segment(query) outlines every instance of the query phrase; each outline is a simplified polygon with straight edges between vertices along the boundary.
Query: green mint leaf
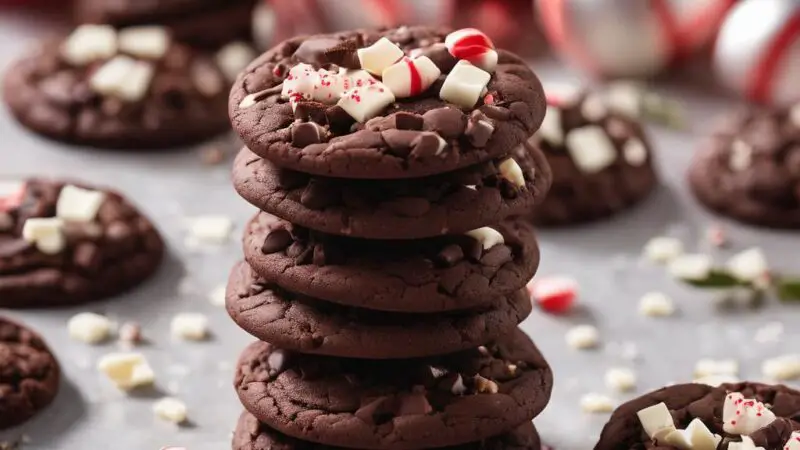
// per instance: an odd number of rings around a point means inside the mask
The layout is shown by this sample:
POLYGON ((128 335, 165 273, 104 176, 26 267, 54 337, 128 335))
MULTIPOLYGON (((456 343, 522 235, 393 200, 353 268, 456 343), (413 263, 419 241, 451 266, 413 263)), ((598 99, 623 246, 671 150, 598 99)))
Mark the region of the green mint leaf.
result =
POLYGON ((800 302, 800 278, 778 278, 775 283, 777 294, 780 300, 786 302, 800 302))
POLYGON ((721 269, 712 269, 708 276, 702 279, 681 279, 686 283, 698 288, 711 289, 730 288, 742 286, 748 286, 748 284, 741 281, 727 272, 721 269))

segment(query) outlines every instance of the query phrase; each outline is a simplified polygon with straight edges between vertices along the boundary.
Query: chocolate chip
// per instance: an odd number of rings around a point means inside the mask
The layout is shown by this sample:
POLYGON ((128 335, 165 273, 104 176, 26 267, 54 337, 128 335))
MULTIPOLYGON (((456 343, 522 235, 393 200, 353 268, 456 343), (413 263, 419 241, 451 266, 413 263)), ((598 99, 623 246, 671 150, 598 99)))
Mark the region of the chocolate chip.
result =
POLYGON ((418 415, 424 415, 430 413, 433 409, 428 401, 424 392, 417 391, 402 396, 400 400, 400 404, 397 411, 397 416, 418 415))
POLYGON ((502 196, 507 199, 512 199, 516 198, 519 194, 519 188, 508 180, 504 179, 500 179, 499 184, 500 191, 502 196))
POLYGON ((462 249, 459 245, 452 244, 447 246, 443 249, 437 254, 436 261, 440 264, 446 267, 450 267, 461 261, 464 257, 464 253, 462 249))
POLYGON ((357 51, 360 46, 357 40, 348 40, 339 42, 338 45, 328 49, 325 53, 328 62, 349 69, 360 69, 361 67, 360 61, 357 54, 357 51))
POLYGON ((282 349, 277 349, 271 352, 267 358, 267 364, 269 367, 269 373, 271 377, 273 377, 278 374, 282 372, 285 368, 289 358, 289 353, 282 349))
POLYGON ((411 152, 412 148, 412 144, 421 133, 417 131, 393 129, 390 129, 385 131, 381 132, 381 137, 388 147, 389 153, 402 158, 406 158, 411 152))
POLYGON ((468 259, 476 262, 480 260, 483 254, 483 247, 481 242, 471 237, 467 237, 463 250, 468 259))
POLYGON ((450 107, 444 107, 431 110, 423 114, 424 126, 425 131, 434 131, 446 139, 455 139, 459 137, 464 133, 467 123, 467 117, 458 109, 450 107))
POLYGON ((318 125, 312 122, 304 122, 300 123, 296 123, 291 126, 292 146, 302 148, 312 144, 323 142, 324 138, 324 130, 318 125))
POLYGON ((331 131, 337 134, 344 134, 348 133, 350 128, 355 122, 355 121, 344 109, 337 105, 335 105, 326 109, 325 113, 327 121, 330 126, 331 131))
POLYGON ((512 261, 513 257, 511 249, 505 245, 495 245, 482 256, 480 260, 482 265, 494 267, 499 267, 508 262, 512 261))
POLYGON ((512 114, 510 110, 506 108, 500 106, 494 105, 485 105, 480 108, 480 111, 487 115, 491 119, 499 121, 507 121, 512 118, 512 114))
POLYGON ((291 234, 286 229, 275 229, 268 234, 261 248, 262 253, 267 254, 273 254, 285 250, 293 241, 291 234))
POLYGON ((402 130, 422 130, 424 125, 424 121, 422 116, 406 112, 399 112, 394 114, 395 128, 402 130))
POLYGON ((117 221, 112 223, 106 230, 106 236, 112 241, 123 241, 128 239, 134 234, 132 228, 128 224, 121 221, 117 221))
POLYGON ((33 246, 30 242, 20 239, 13 238, 11 239, 0 239, 0 258, 9 258, 21 254, 26 251, 32 248, 33 246))
POLYGON ((328 120, 325 113, 327 106, 320 102, 308 101, 301 101, 296 104, 294 114, 295 119, 303 121, 308 121, 323 125, 327 124, 328 120))
POLYGON ((339 192, 331 183, 323 181, 319 179, 311 179, 308 183, 302 194, 300 200, 303 205, 314 210, 321 210, 334 204, 338 203, 340 197, 339 192))
POLYGON ((454 68, 458 61, 455 57, 450 54, 444 43, 437 43, 426 48, 422 48, 421 55, 426 56, 445 74, 450 72, 454 68))
POLYGON ((385 204, 387 208, 398 215, 405 217, 421 217, 429 211, 431 206, 429 201, 426 199, 418 197, 401 197, 385 204))
POLYGON ((74 86, 78 83, 77 76, 73 73, 69 71, 63 71, 42 80, 39 84, 39 90, 44 94, 47 99, 55 104, 63 106, 71 106, 75 100, 73 93, 74 86))
MULTIPOLYGON (((312 263, 313 259, 314 251, 314 247, 310 246, 305 246, 294 258, 295 264, 299 266, 308 264, 312 263)), ((295 244, 301 244, 296 242, 295 242, 295 244)))
POLYGON ((325 250, 324 246, 320 244, 316 244, 313 249, 313 256, 312 261, 314 265, 322 267, 326 265, 326 261, 325 250))
POLYGON ((94 222, 75 222, 69 221, 64 224, 63 232, 68 242, 74 242, 88 240, 99 240, 103 235, 103 230, 101 224, 94 222))
POLYGON ((411 156, 415 158, 421 159, 437 155, 442 150, 440 138, 434 133, 419 133, 411 144, 412 151, 411 152, 411 156))
POLYGON ((302 42, 295 51, 293 56, 300 62, 319 66, 329 62, 326 52, 331 49, 340 45, 340 39, 320 37, 318 38, 307 39, 302 42))
POLYGON ((370 401, 359 408, 354 414, 358 418, 362 421, 368 424, 373 425, 377 424, 381 422, 380 417, 383 416, 387 416, 391 414, 391 404, 389 397, 383 396, 370 401))
POLYGON ((15 223, 13 217, 9 213, 0 211, 0 232, 6 232, 11 231, 14 227, 15 223))
POLYGON ((473 146, 477 148, 481 148, 485 147, 495 131, 495 128, 486 115, 477 110, 471 114, 471 115, 466 127, 465 134, 473 146))
POLYGON ((73 263, 79 268, 87 272, 92 273, 96 272, 100 267, 102 263, 102 255, 99 248, 96 244, 89 242, 83 242, 76 246, 73 253, 73 263))

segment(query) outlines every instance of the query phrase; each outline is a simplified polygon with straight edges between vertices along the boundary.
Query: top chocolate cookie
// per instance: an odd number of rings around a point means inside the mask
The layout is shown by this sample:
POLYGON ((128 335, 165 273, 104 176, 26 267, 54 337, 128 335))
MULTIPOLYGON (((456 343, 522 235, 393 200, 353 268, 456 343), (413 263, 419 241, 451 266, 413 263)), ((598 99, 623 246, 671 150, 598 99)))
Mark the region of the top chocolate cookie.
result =
POLYGON ((291 39, 278 45, 253 62, 239 77, 231 92, 229 110, 234 128, 252 151, 280 166, 307 173, 348 178, 390 179, 419 177, 447 172, 504 155, 523 142, 538 129, 544 116, 545 100, 540 82, 519 57, 506 51, 495 51, 490 40, 478 30, 468 29, 451 33, 427 27, 403 27, 384 31, 356 31, 291 39))

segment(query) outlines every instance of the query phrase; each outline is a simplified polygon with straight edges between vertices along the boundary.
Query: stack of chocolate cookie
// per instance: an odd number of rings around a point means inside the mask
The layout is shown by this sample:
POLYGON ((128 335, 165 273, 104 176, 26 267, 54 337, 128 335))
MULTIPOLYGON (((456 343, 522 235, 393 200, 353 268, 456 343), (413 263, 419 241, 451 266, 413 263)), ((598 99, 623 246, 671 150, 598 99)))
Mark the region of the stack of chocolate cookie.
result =
POLYGON ((541 448, 531 420, 547 405, 553 374, 530 338, 516 328, 532 308, 524 287, 538 268, 539 252, 532 228, 523 218, 548 190, 552 177, 543 153, 526 142, 542 122, 546 102, 539 81, 516 55, 496 50, 478 30, 463 30, 448 34, 431 28, 402 28, 379 32, 358 31, 286 41, 264 54, 239 76, 231 94, 230 111, 233 125, 248 146, 237 158, 233 174, 236 191, 261 210, 247 225, 244 238, 245 261, 234 268, 228 284, 227 310, 238 325, 261 340, 246 348, 238 363, 235 385, 245 409, 234 437, 233 449, 337 447, 379 449, 456 448, 541 448))

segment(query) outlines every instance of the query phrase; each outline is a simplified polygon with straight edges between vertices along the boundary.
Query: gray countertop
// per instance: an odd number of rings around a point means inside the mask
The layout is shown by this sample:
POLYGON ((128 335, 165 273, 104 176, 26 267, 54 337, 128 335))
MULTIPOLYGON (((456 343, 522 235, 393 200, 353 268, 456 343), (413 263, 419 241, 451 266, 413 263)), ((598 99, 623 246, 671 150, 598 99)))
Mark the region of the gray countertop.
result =
MULTIPOLYGON (((101 151, 69 147, 41 139, 16 125, 4 109, 0 114, 0 177, 36 174, 73 176, 122 190, 154 220, 169 242, 169 255, 159 275, 139 289, 115 299, 70 309, 6 312, 39 330, 52 346, 63 367, 64 381, 55 404, 22 427, 0 433, 0 440, 13 440, 24 434, 30 439, 25 449, 83 450, 96 447, 142 450, 177 444, 192 450, 228 449, 231 431, 241 410, 231 385, 233 362, 250 338, 234 326, 223 309, 207 300, 210 290, 225 282, 230 267, 242 256, 237 236, 254 210, 236 195, 230 184, 227 164, 211 167, 202 164, 196 150, 144 154, 101 151), (140 348, 156 370, 156 389, 128 396, 118 391, 94 369, 98 356, 118 349, 114 343, 92 347, 67 339, 66 322, 71 315, 87 310, 104 313, 119 321, 140 322, 150 343, 140 348), (230 243, 212 251, 193 252, 184 245, 186 216, 222 213, 238 224, 230 243), (174 313, 200 311, 209 317, 214 339, 200 343, 177 342, 170 337, 169 324, 174 313), (191 425, 179 428, 156 419, 151 410, 154 400, 168 393, 188 403, 191 425)), ((772 299, 761 309, 719 310, 709 295, 675 283, 661 269, 641 260, 641 248, 650 237, 664 233, 682 238, 688 247, 708 251, 703 238, 706 227, 717 220, 697 205, 685 186, 684 177, 694 145, 712 119, 734 103, 704 88, 666 81, 658 90, 686 102, 693 130, 682 132, 652 129, 663 185, 642 206, 605 222, 565 230, 541 232, 542 262, 539 274, 569 274, 581 282, 580 308, 568 317, 554 317, 535 311, 522 326, 534 339, 553 365, 556 381, 552 403, 535 422, 546 443, 560 450, 590 450, 608 415, 582 414, 578 399, 587 392, 607 393, 619 401, 668 383, 691 380, 695 361, 703 357, 734 358, 740 360, 743 378, 760 379, 761 360, 796 350, 790 343, 800 335, 791 324, 800 317, 800 305, 783 305, 772 299), (641 317, 636 310, 639 296, 654 289, 673 296, 680 311, 675 317, 658 319, 641 317), (564 334, 572 325, 591 322, 601 331, 602 345, 595 351, 575 351, 566 346, 564 334), (636 392, 622 396, 608 391, 603 380, 606 369, 620 366, 633 368, 640 378, 636 392), (785 334, 775 342, 759 343, 753 338, 758 329, 775 322, 785 324, 785 334)), ((722 221, 731 237, 734 252, 757 244, 763 248, 774 268, 800 273, 800 240, 790 233, 759 230, 722 221)), ((37 30, 49 28, 8 12, 0 10, 0 67, 22 54, 37 30)), ((550 61, 532 62, 543 80, 556 80, 570 76, 566 70, 550 61)))

